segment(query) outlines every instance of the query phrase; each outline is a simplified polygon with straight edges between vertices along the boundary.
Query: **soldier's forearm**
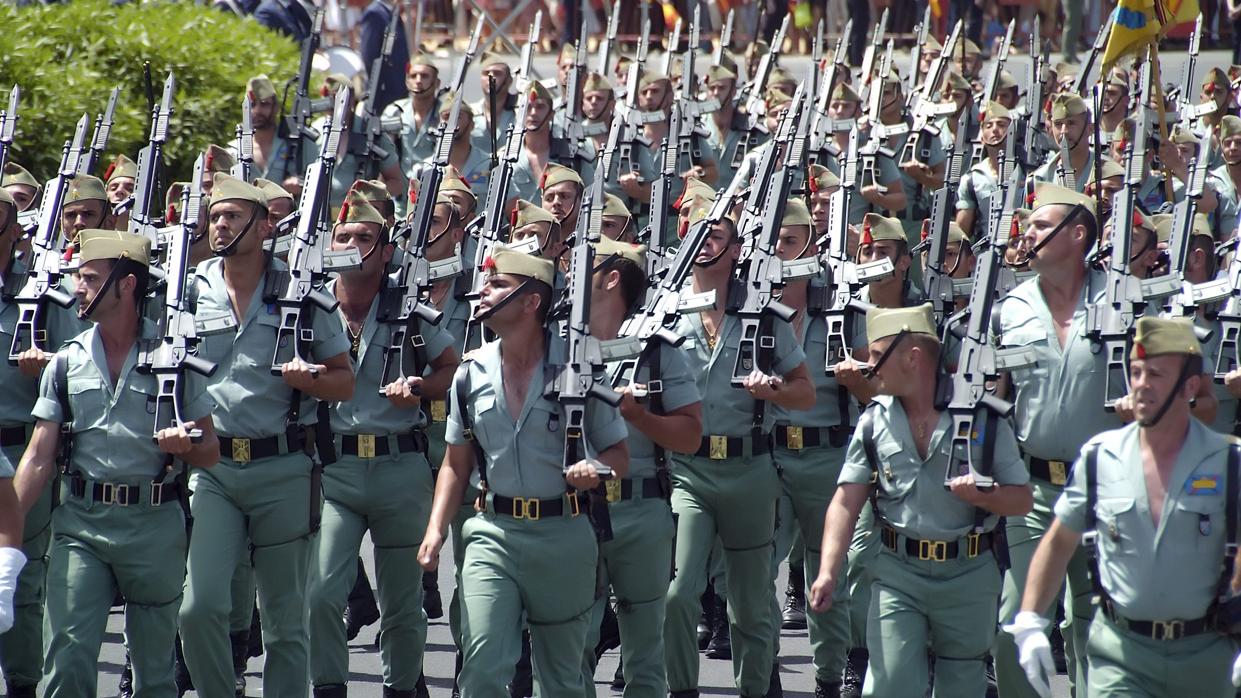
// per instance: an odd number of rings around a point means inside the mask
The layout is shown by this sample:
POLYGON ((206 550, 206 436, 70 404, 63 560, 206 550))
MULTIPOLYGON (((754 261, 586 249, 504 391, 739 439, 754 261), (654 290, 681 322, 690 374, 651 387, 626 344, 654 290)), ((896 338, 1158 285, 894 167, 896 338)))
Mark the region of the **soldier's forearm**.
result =
POLYGON ((1058 592, 1065 576, 1068 564, 1074 553, 1080 540, 1079 534, 1064 526, 1057 518, 1039 544, 1032 559, 1021 606, 1021 611, 1030 611, 1044 615, 1058 592))
POLYGON ((456 449, 468 449, 468 446, 462 447, 449 444, 443 462, 438 472, 430 516, 428 523, 428 533, 433 532, 441 536, 446 535, 452 520, 460 509, 462 499, 468 482, 473 459, 472 455, 467 452, 463 454, 456 449))
POLYGON ((821 554, 819 576, 835 578, 836 571, 840 569, 851 543, 859 514, 869 490, 869 486, 854 484, 842 484, 837 490, 825 515, 825 523, 821 543, 821 554))
POLYGON ((612 469, 615 478, 622 478, 628 473, 629 467, 629 453, 626 441, 623 440, 598 454, 597 460, 612 469))
POLYGON ((666 415, 658 415, 646 410, 638 417, 631 421, 627 420, 629 426, 636 429, 657 445, 665 449, 680 453, 693 453, 699 447, 702 431, 701 411, 699 406, 695 404, 693 411, 682 410, 666 415))
POLYGON ((1032 490, 1029 485, 1003 485, 996 488, 992 492, 982 495, 979 500, 979 505, 994 514, 1001 516, 1023 516, 1031 511, 1033 504, 1032 490))
POLYGON ((0 480, 0 547, 22 548, 24 517, 22 513, 12 479, 5 478, 0 480))
POLYGON ((54 460, 29 458, 24 457, 18 468, 12 483, 20 509, 21 517, 25 515, 37 502, 55 471, 55 465, 54 460))
POLYGON ((352 399, 355 385, 355 376, 351 368, 334 367, 330 366, 319 374, 308 393, 319 400, 330 402, 340 402, 352 399))

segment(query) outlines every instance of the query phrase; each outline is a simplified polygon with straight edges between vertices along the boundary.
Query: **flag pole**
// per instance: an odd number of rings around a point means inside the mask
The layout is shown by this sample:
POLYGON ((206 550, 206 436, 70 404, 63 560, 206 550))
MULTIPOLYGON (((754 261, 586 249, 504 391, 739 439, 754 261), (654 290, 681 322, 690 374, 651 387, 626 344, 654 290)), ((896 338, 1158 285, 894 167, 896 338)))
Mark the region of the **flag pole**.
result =
MULTIPOLYGON (((1160 141, 1161 146, 1168 142, 1168 128, 1166 118, 1165 104, 1160 69, 1160 63, 1158 53, 1158 37, 1150 39, 1148 60, 1152 61, 1152 79, 1156 100, 1156 109, 1158 117, 1160 141)), ((1164 188, 1167 201, 1174 201, 1173 186, 1170 172, 1165 164, 1161 162, 1163 166, 1164 188)), ((1181 88, 1186 90, 1188 85, 1181 88)))

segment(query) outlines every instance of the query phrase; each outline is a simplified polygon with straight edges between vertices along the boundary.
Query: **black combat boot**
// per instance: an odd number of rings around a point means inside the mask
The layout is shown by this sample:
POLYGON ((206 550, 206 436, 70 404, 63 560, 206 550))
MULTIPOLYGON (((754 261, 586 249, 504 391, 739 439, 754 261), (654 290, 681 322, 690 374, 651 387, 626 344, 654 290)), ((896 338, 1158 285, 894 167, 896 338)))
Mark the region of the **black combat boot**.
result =
POLYGON ((804 572, 801 566, 794 567, 790 566, 785 596, 785 601, 782 611, 782 617, 781 628, 788 630, 803 630, 807 628, 804 588, 805 583, 804 572))
POLYGON ((707 658, 727 660, 732 659, 729 622, 727 614, 727 601, 716 596, 712 624, 712 636, 706 650, 707 658))

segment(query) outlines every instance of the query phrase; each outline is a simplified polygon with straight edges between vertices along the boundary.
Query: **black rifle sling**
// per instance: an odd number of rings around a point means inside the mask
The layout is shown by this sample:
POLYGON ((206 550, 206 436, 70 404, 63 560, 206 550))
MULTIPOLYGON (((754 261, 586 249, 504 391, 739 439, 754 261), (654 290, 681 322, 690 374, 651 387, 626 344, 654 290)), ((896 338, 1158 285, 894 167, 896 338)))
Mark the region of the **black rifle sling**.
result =
MULTIPOLYGON (((757 370, 770 376, 773 369, 774 349, 774 335, 771 315, 765 313, 759 322, 758 339, 758 345, 755 358, 757 370), (773 346, 765 346, 763 338, 770 338, 773 346)), ((752 437, 755 442, 766 437, 764 426, 766 410, 766 400, 753 400, 753 414, 752 437)))
POLYGON ((71 467, 73 425, 73 415, 68 390, 68 360, 66 355, 62 353, 57 353, 54 358, 53 376, 54 388, 62 413, 60 451, 60 473, 65 474, 75 474, 71 467))
POLYGON ((454 397, 451 408, 457 410, 464 438, 471 442, 474 452, 477 469, 478 468, 481 487, 480 498, 484 497, 488 490, 487 479, 486 455, 479 441, 473 432, 471 416, 465 402, 470 390, 467 363, 468 359, 464 359, 461 365, 467 370, 458 370, 454 377, 453 391, 454 397))
POLYGON ((1238 493, 1236 485, 1239 481, 1239 470, 1241 470, 1241 445, 1230 443, 1224 486, 1225 498, 1225 522, 1226 536, 1222 569, 1218 588, 1219 598, 1217 603, 1221 603, 1231 595, 1231 581, 1234 573, 1238 546, 1238 493))
POLYGON ((1097 535, 1097 517, 1096 508, 1098 499, 1097 486, 1097 474, 1098 444, 1092 444, 1087 447, 1083 457, 1086 497, 1085 527, 1082 541, 1087 553, 1088 570, 1093 592, 1099 601, 1108 601, 1107 593, 1101 582, 1098 566, 1097 535))

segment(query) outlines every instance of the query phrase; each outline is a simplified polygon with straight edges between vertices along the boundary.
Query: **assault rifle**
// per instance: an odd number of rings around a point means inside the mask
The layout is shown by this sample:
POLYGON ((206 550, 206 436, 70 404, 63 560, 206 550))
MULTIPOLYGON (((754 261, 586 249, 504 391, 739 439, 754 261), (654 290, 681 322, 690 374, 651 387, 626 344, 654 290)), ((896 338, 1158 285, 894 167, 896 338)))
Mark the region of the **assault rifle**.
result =
POLYGON ((1044 102, 1044 78, 1047 62, 1047 57, 1043 49, 1039 32, 1038 22, 1034 22, 1030 42, 1030 60, 1027 75, 1027 91, 1025 101, 1026 113, 1024 118, 1016 119, 1012 127, 1019 132, 1021 143, 1018 165, 1024 173, 1028 174, 1043 164, 1054 146, 1051 139, 1044 129, 1043 118, 1044 102))
POLYGON ((669 262, 669 256, 675 247, 672 240, 669 217, 673 181, 679 181, 678 154, 682 124, 681 108, 679 103, 673 103, 671 110, 668 133, 661 144, 659 178, 652 188, 650 201, 651 209, 647 228, 643 231, 640 240, 647 245, 647 276, 650 290, 654 288, 655 280, 663 274, 669 262))
POLYGON ((860 75, 863 82, 869 79, 874 69, 876 59, 876 55, 884 44, 886 32, 889 20, 889 9, 885 7, 880 19, 874 28, 871 41, 864 51, 860 75))
POLYGON ((381 79, 384 65, 389 62, 393 50, 400 13, 399 9, 393 11, 388 25, 385 29, 381 51, 372 62, 368 75, 367 89, 361 113, 357 115, 362 130, 354 129, 362 138, 351 138, 349 149, 357 163, 355 179, 372 179, 378 175, 383 161, 389 154, 380 144, 384 129, 384 123, 377 102, 381 86, 381 79))
POLYGON ((910 54, 910 66, 906 94, 915 94, 919 88, 920 68, 923 48, 926 44, 930 35, 932 20, 931 6, 928 4, 924 11, 922 19, 914 29, 916 38, 910 54))
MULTIPOLYGON (((96 168, 100 159, 106 151, 114 121, 114 115, 119 95, 120 87, 114 87, 111 93, 105 111, 97 115, 90 147, 87 152, 83 153, 78 165, 78 174, 92 174, 96 168)), ((0 160, 0 168, 4 162, 0 160)))
MULTIPOLYGON (((961 39, 962 22, 958 21, 944 45, 943 52, 933 62, 920 92, 911 95, 908 107, 914 116, 900 158, 900 162, 915 160, 925 163, 930 161, 932 140, 938 138, 940 130, 936 122, 939 117, 949 115, 955 111, 955 105, 952 101, 942 102, 935 99, 946 75, 952 50, 961 39)), ((882 97, 876 98, 872 88, 872 110, 876 119, 871 123, 878 124, 878 106, 882 97)), ((912 195, 911 201, 920 200, 921 184, 912 195)), ((895 130, 887 129, 888 133, 895 135, 895 130)), ((882 94, 882 84, 878 91, 882 94)))
MULTIPOLYGON (((193 283, 190 273, 190 248, 201 222, 202 181, 204 174, 204 159, 201 154, 196 160, 191 186, 183 189, 181 197, 181 223, 173 228, 168 238, 162 301, 163 307, 157 340, 143 346, 137 366, 141 372, 153 375, 156 379, 158 394, 148 401, 154 416, 153 439, 164 428, 176 427, 185 423, 186 371, 192 371, 204 377, 211 377, 217 368, 216 364, 196 354, 199 341, 196 330, 194 293, 186 287, 193 283)), ((196 427, 189 432, 192 441, 201 441, 202 430, 196 427)))
POLYGON ((175 86, 174 75, 170 72, 165 81, 160 103, 152 115, 151 127, 147 145, 140 150, 137 163, 137 175, 134 194, 128 202, 118 205, 118 210, 131 207, 128 230, 132 233, 143 235, 151 240, 151 259, 164 259, 160 233, 162 209, 158 204, 160 182, 164 165, 162 152, 168 136, 169 119, 173 110, 172 103, 175 86))
POLYGON ((699 122, 699 118, 719 109, 720 105, 716 99, 701 100, 697 93, 697 82, 695 72, 695 57, 700 37, 700 5, 696 5, 690 28, 689 44, 682 60, 682 73, 680 85, 680 93, 677 100, 682 112, 682 123, 678 135, 678 173, 686 172, 704 161, 704 148, 708 135, 699 122))
POLYGON ((734 28, 735 8, 730 8, 725 21, 724 27, 720 35, 719 40, 713 52, 712 59, 712 65, 721 65, 724 55, 724 51, 730 48, 734 28))
POLYGON ((585 18, 583 20, 576 49, 576 59, 569 71, 564 98, 564 120, 563 137, 567 146, 567 156, 571 169, 579 170, 586 153, 582 143, 586 138, 583 127, 582 101, 586 75, 587 47, 587 32, 585 18))
MULTIPOLYGON (((618 27, 621 11, 621 0, 614 1, 604 40, 599 44, 598 53, 597 71, 601 76, 609 77, 611 70, 611 54, 615 45, 618 31, 618 27)), ((580 40, 584 42, 586 36, 583 32, 580 40)))
MULTIPOLYGON (((1199 145, 1198 152, 1190 161, 1188 166, 1189 172, 1184 198, 1174 205, 1172 231, 1168 246, 1168 273, 1166 277, 1172 281, 1172 291, 1163 302, 1163 313, 1176 317, 1192 317, 1199 304, 1221 300, 1229 296, 1229 289, 1224 289, 1209 300, 1204 300, 1205 293, 1209 288, 1209 284, 1191 285, 1184 278, 1193 232, 1193 226, 1198 204, 1204 192, 1206 172, 1207 145, 1199 145)), ((1144 282, 1144 295, 1148 298, 1159 293, 1144 282)))
MULTIPOLYGON (((1011 49, 1012 39, 1015 27, 1015 19, 1008 24, 1006 32, 986 80, 983 91, 976 98, 976 110, 980 116, 988 101, 994 100, 1003 71, 1011 49)), ((985 156, 985 151, 981 139, 981 124, 979 124, 972 147, 971 162, 980 162, 985 156)))
POLYGON ((84 148, 88 117, 84 113, 77 125, 73 139, 64 145, 58 175, 47 187, 39 213, 37 227, 31 238, 31 260, 26 270, 26 280, 12 300, 18 308, 18 318, 8 356, 9 363, 14 366, 22 352, 33 347, 51 353, 57 349, 49 344, 46 315, 49 302, 66 309, 73 305, 74 297, 59 287, 63 277, 60 214, 66 192, 70 182, 77 175, 77 165, 84 148))
POLYGON ((673 58, 679 45, 682 31, 682 20, 678 16, 668 43, 661 67, 661 71, 664 76, 670 77, 673 64, 673 58))
MULTIPOLYGON (((950 226, 955 215, 958 186, 963 173, 964 153, 967 147, 967 138, 969 114, 964 112, 960 118, 955 143, 949 146, 947 153, 947 166, 943 185, 934 193, 931 218, 927 222, 929 229, 921 243, 915 247, 914 254, 920 248, 928 248, 924 285, 926 297, 933 305, 937 326, 942 328, 954 312, 957 295, 952 274, 956 270, 945 268, 950 226)), ((966 252, 962 248, 957 259, 958 266, 966 252)))
POLYGON ((848 53, 852 20, 850 19, 836 42, 831 63, 825 68, 821 82, 816 88, 816 105, 813 116, 808 157, 811 163, 820 163, 828 156, 836 157, 841 154, 833 141, 833 134, 837 131, 845 131, 852 125, 851 121, 833 121, 829 115, 831 95, 842 74, 847 74, 848 68, 846 64, 848 53))
POLYGON ((8 154, 14 140, 16 124, 18 119, 17 109, 20 98, 20 88, 15 84, 11 90, 7 109, 0 111, 0 173, 7 162, 8 154))
POLYGON ((739 90, 734 102, 744 123, 730 159, 730 165, 734 170, 740 167, 748 153, 759 144, 768 132, 764 121, 765 115, 764 91, 768 80, 777 60, 788 29, 789 17, 786 15, 769 47, 768 53, 761 58, 752 79, 739 90))
POLYGON ((319 132, 310 125, 315 106, 310 94, 313 61, 320 44, 324 13, 322 9, 317 9, 313 17, 311 32, 303 43, 292 108, 285 118, 285 136, 287 140, 284 157, 284 170, 286 176, 292 175, 300 177, 305 169, 304 156, 304 144, 306 140, 315 141, 320 137, 319 132), (293 160, 292 167, 289 160, 293 160))
POLYGON ((890 40, 879 65, 879 70, 871 84, 868 103, 867 118, 871 126, 870 136, 866 144, 859 152, 861 159, 861 187, 876 186, 885 194, 888 188, 879 181, 877 157, 881 156, 892 158, 897 154, 886 145, 889 137, 905 131, 909 127, 903 123, 895 125, 891 128, 883 126, 881 118, 884 85, 890 77, 894 45, 890 40))
POLYGON ((253 169, 254 165, 254 130, 252 124, 252 100, 248 94, 243 101, 241 123, 236 127, 237 155, 235 163, 230 172, 231 176, 247 183, 253 183, 254 179, 253 169))
MULTIPOLYGON (((1111 12, 1106 18, 1085 61, 1081 64, 1079 72, 1073 83, 1070 91, 1085 97, 1090 75, 1093 71, 1094 67, 1105 47, 1115 21, 1116 12, 1111 12)), ((1144 98, 1150 92, 1143 92, 1144 98)))

